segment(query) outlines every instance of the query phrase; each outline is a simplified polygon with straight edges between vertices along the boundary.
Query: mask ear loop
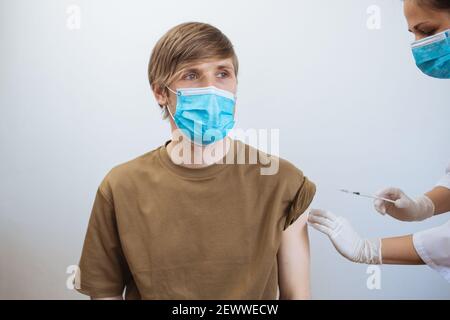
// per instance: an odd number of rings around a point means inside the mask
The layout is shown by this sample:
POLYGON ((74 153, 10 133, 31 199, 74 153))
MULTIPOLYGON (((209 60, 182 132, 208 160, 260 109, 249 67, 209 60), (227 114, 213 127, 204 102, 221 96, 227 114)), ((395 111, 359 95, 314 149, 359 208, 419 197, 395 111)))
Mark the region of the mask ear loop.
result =
POLYGON ((176 95, 181 95, 181 93, 178 93, 170 88, 170 87, 166 85, 166 88, 170 91, 176 95))
MULTIPOLYGON (((169 107, 170 107, 169 101, 165 107, 169 113, 173 120, 175 120, 173 114, 171 112, 169 107)), ((178 96, 179 95, 181 95, 181 93, 178 93, 170 88, 170 87, 166 85, 166 88, 171 92, 178 96)))
POLYGON ((172 119, 174 120, 174 117, 170 110, 169 106, 171 106, 169 104, 165 106, 165 107, 169 114, 172 119))

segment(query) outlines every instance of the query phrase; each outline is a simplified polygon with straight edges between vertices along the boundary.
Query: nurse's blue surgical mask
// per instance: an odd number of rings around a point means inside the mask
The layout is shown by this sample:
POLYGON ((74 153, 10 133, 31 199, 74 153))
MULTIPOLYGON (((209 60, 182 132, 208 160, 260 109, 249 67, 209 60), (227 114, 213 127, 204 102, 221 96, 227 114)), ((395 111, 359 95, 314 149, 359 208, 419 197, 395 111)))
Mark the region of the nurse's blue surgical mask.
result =
POLYGON ((166 107, 178 128, 192 142, 199 145, 206 145, 224 139, 230 129, 232 129, 235 123, 234 118, 234 114, 236 98, 233 93, 212 86, 201 88, 182 88, 175 91, 167 87, 170 91, 177 95, 176 113, 172 115, 168 107, 166 107))
POLYGON ((448 30, 414 42, 412 44, 412 52, 418 68, 425 74, 435 78, 450 79, 450 28, 448 30))

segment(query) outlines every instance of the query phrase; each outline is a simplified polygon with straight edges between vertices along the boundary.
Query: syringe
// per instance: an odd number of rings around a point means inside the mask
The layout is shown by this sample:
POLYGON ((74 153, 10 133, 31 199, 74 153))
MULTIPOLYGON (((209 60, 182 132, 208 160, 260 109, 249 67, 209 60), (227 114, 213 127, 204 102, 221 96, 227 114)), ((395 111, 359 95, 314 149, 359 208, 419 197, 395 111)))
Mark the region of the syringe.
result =
POLYGON ((391 203, 395 203, 395 201, 390 199, 385 198, 376 196, 363 194, 359 192, 354 191, 350 191, 346 189, 340 189, 338 190, 345 193, 349 193, 351 194, 374 199, 378 199, 386 201, 391 203))

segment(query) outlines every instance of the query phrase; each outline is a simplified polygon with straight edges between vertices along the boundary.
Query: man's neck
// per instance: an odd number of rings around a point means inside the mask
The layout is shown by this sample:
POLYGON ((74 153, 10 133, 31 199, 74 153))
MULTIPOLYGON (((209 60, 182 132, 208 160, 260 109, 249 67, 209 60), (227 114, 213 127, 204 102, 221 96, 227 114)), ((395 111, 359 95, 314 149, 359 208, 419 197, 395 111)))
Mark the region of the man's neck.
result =
POLYGON ((169 156, 174 163, 179 163, 179 161, 175 161, 173 157, 179 157, 179 150, 183 148, 190 149, 190 157, 184 157, 185 161, 181 165, 185 167, 194 169, 206 167, 218 162, 225 157, 229 150, 231 146, 231 140, 229 137, 225 137, 225 138, 212 144, 203 146, 197 145, 196 144, 177 141, 173 139, 170 142, 166 147, 169 156), (183 142, 186 145, 183 146, 183 142))

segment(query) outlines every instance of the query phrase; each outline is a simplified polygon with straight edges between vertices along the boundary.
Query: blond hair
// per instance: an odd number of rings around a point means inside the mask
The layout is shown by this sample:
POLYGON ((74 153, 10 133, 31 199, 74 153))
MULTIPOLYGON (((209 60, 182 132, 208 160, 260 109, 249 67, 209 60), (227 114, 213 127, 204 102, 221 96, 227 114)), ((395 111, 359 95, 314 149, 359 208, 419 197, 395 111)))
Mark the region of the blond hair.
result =
MULTIPOLYGON (((220 30, 210 24, 195 22, 187 22, 174 27, 161 37, 153 49, 151 55, 148 67, 148 78, 152 89, 159 88, 168 96, 169 92, 166 86, 173 81, 181 70, 193 63, 208 59, 224 59, 231 58, 236 76, 238 72, 238 60, 231 42, 220 30)), ((163 118, 167 118, 168 114, 165 106, 159 105, 163 112, 163 118)))

